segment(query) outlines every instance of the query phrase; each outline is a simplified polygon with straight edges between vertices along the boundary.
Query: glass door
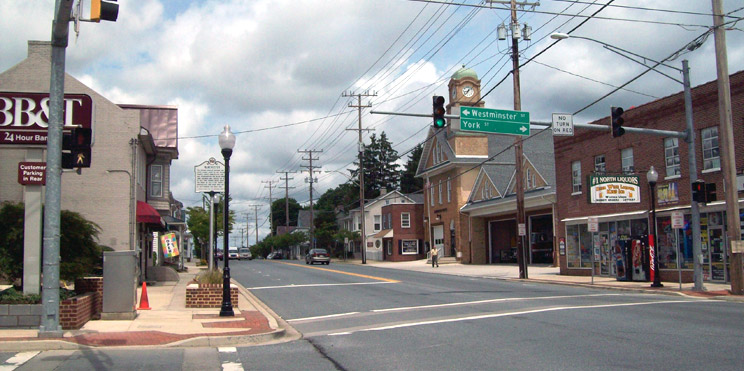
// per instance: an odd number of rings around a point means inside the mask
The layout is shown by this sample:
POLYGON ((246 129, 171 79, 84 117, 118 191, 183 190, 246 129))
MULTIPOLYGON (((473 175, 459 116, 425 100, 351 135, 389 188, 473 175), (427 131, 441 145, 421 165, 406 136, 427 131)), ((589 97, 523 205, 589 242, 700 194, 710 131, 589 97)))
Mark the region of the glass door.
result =
POLYGON ((610 268, 612 260, 609 239, 609 235, 607 231, 603 232, 599 232, 600 263, 600 276, 610 276, 612 272, 610 268))
POLYGON ((708 231, 709 233, 709 241, 710 245, 709 249, 710 253, 710 279, 714 282, 727 282, 727 277, 726 270, 727 260, 723 233, 723 229, 719 227, 713 228, 709 227, 708 231))

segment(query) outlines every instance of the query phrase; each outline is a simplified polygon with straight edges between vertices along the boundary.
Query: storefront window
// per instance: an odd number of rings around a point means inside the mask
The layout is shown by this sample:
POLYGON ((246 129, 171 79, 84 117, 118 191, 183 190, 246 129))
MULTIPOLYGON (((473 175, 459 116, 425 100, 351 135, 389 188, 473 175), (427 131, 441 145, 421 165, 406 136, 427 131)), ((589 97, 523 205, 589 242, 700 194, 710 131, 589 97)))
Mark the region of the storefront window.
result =
POLYGON ((694 269, 693 256, 692 233, 691 222, 691 215, 685 215, 685 221, 684 228, 679 230, 678 234, 679 238, 680 263, 682 269, 694 269))
POLYGON ((586 224, 584 224, 567 226, 566 243, 567 267, 572 268, 591 268, 591 233, 589 233, 586 224))
POLYGON ((677 269, 677 254, 675 233, 671 225, 671 217, 657 217, 657 237, 659 260, 659 265, 660 269, 677 269))

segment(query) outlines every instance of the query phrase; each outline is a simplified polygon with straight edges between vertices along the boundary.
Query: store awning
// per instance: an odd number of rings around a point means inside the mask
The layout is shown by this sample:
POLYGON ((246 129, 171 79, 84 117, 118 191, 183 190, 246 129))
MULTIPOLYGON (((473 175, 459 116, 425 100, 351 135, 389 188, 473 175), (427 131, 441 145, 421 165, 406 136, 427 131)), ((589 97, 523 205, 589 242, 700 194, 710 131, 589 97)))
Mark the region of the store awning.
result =
POLYGON ((152 206, 145 202, 137 201, 137 207, 136 211, 138 223, 144 223, 151 224, 164 225, 164 224, 160 215, 152 206))
POLYGON ((171 229, 178 229, 178 228, 183 226, 184 227, 186 226, 186 222, 180 219, 173 217, 169 215, 163 216, 163 218, 166 225, 166 228, 171 229))
POLYGON ((393 236, 393 229, 385 229, 387 230, 383 230, 373 235, 373 238, 392 238, 393 236))

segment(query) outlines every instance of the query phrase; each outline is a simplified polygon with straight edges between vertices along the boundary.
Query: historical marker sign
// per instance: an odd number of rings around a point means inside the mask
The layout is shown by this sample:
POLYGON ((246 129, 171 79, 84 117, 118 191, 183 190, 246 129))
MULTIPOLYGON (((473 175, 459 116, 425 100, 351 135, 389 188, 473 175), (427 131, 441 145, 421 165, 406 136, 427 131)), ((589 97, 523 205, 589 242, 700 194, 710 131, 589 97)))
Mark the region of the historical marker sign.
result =
POLYGON ((216 161, 213 157, 201 164, 194 167, 195 175, 195 193, 210 192, 224 193, 225 186, 224 188, 225 175, 225 165, 216 161))
POLYGON ((466 106, 460 106, 460 130, 465 131, 481 132, 499 134, 506 134, 530 136, 530 125, 529 112, 504 110, 482 108, 466 106))

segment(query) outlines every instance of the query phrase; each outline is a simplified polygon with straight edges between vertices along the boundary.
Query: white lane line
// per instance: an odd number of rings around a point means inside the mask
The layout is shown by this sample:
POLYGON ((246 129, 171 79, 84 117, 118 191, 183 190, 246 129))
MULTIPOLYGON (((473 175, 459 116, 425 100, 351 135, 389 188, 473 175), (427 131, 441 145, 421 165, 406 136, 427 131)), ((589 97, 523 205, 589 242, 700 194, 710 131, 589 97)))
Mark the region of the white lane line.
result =
POLYGON ((222 370, 229 371, 242 371, 244 370, 242 366, 242 364, 233 362, 226 362, 222 364, 222 370))
POLYGON ((474 301, 439 304, 416 306, 391 308, 371 310, 371 312, 379 312, 402 311, 435 308, 456 306, 481 304, 488 303, 513 301, 532 300, 554 299, 587 297, 608 296, 618 296, 622 294, 587 294, 585 295, 553 296, 535 297, 500 298, 498 299, 489 299, 474 301))
POLYGON ((332 335, 350 334, 357 332, 379 331, 402 328, 445 323, 459 322, 476 320, 538 313, 564 310, 579 309, 607 308, 614 307, 635 306, 661 304, 698 303, 712 303, 717 301, 702 300, 698 301, 682 300, 676 301, 663 301, 643 302, 612 304, 605 304, 581 306, 567 306, 546 308, 512 312, 488 314, 473 316, 416 322, 370 328, 342 333, 335 333, 332 335))
POLYGON ((0 365, 0 371, 10 371, 14 370, 22 365, 40 353, 40 351, 31 351, 29 352, 21 352, 6 360, 4 365, 0 365))
POLYGON ((334 336, 349 335, 353 333, 351 332, 338 332, 340 333, 336 333, 328 334, 328 336, 334 336))
POLYGON ((327 315, 311 317, 292 319, 287 320, 287 322, 294 322, 311 320, 324 319, 337 317, 348 316, 360 313, 361 312, 347 312, 349 313, 344 313, 327 315))
POLYGON ((234 353, 237 351, 236 347, 218 347, 218 351, 222 353, 234 353))
POLYGON ((280 288, 292 288, 315 287, 338 286, 365 285, 388 284, 395 282, 363 282, 361 283, 351 283, 329 284, 310 284, 294 285, 296 284, 277 286, 253 287, 247 289, 249 290, 275 289, 280 288))

